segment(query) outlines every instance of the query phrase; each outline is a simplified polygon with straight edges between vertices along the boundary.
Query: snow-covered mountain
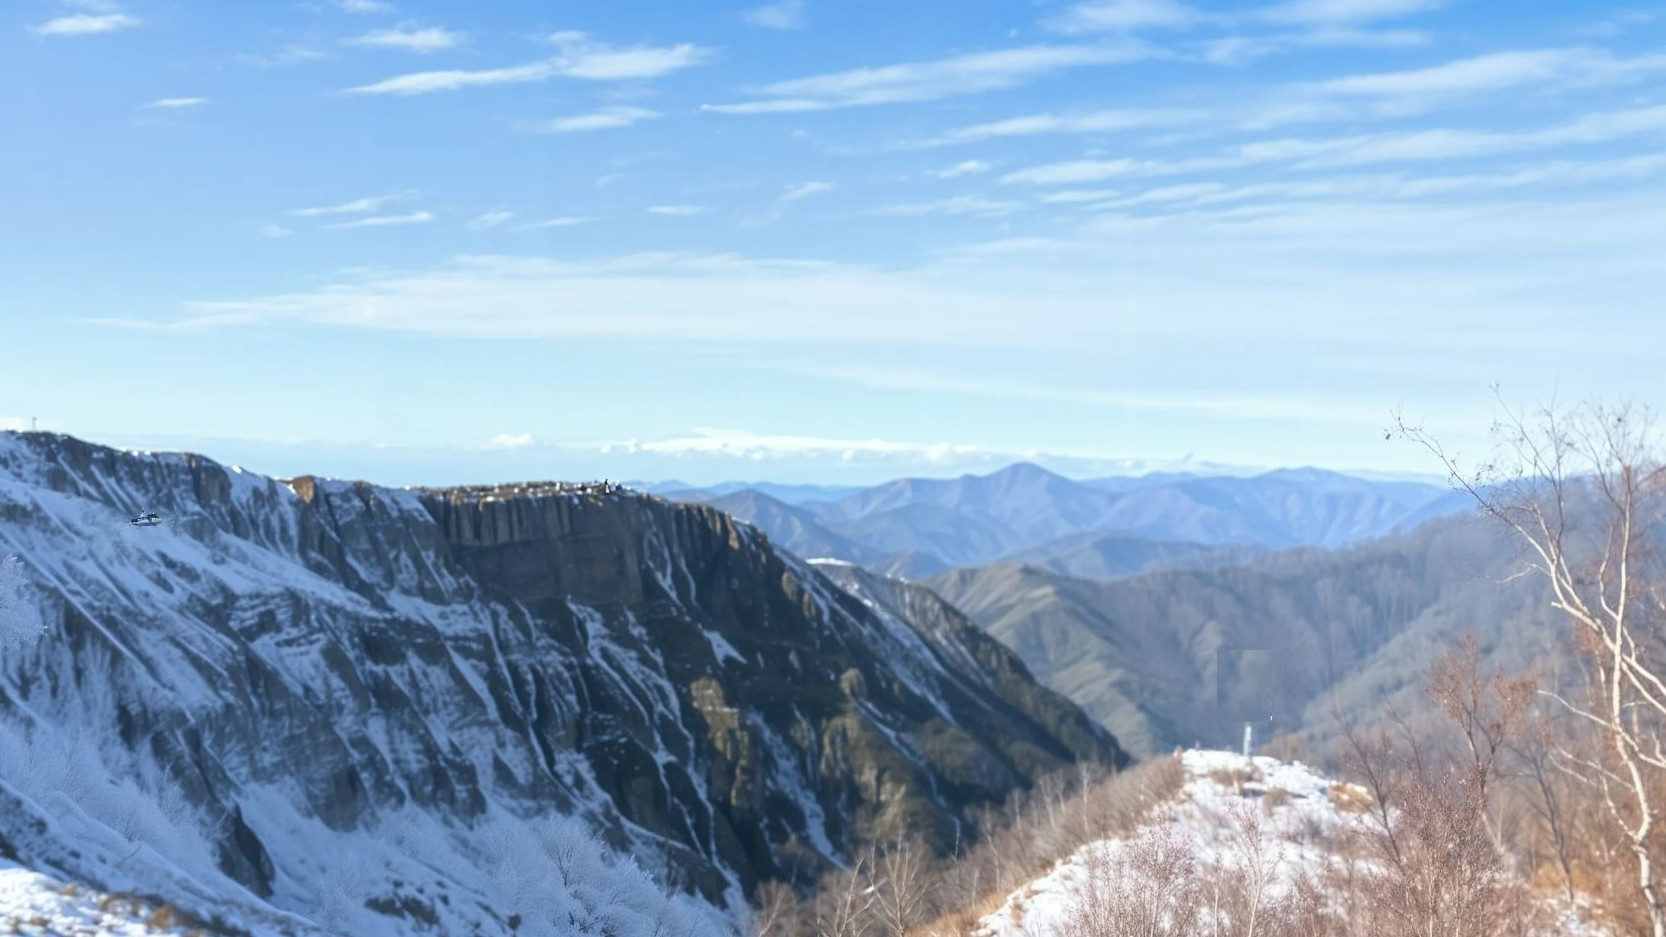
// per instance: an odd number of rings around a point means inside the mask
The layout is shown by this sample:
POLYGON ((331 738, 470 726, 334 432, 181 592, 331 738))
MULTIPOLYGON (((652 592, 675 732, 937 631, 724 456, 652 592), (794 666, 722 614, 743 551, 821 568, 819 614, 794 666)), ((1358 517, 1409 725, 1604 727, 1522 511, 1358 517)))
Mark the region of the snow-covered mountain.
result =
POLYGON ((1462 852, 1462 823, 1406 821, 1398 805, 1388 808, 1400 857, 1390 859, 1376 808, 1366 788, 1325 777, 1304 764, 1222 751, 1188 750, 1177 755, 1183 774, 1178 794, 1124 834, 1087 843, 1011 893, 977 924, 976 937, 1081 937, 1085 935, 1296 934, 1520 934, 1535 937, 1607 937, 1606 931, 1589 923, 1582 909, 1516 878, 1505 865, 1486 861, 1497 858, 1479 828, 1468 830, 1483 840, 1468 866, 1454 856, 1462 852))
POLYGON ((1069 703, 1036 685, 1015 657, 985 637, 971 653, 861 602, 754 530, 707 506, 677 505, 610 486, 541 484, 411 491, 311 478, 275 481, 191 455, 120 452, 59 435, 0 433, 0 553, 12 571, 0 583, 0 727, 0 857, 46 875, 171 902, 204 923, 256 933, 447 934, 569 933, 580 923, 608 933, 709 933, 764 878, 811 878, 863 842, 909 831, 941 847, 954 841, 963 814, 1078 758, 1120 760, 1117 744, 1069 703), (128 516, 159 511, 162 527, 130 527, 128 516))

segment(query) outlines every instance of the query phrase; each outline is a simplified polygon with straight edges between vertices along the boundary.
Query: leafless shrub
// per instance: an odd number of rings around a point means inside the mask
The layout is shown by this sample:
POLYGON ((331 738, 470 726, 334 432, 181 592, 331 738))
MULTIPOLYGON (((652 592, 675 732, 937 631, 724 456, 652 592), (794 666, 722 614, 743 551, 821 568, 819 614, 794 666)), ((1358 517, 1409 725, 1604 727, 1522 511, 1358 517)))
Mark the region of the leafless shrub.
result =
POLYGON ((1150 827, 1113 854, 1109 849, 1096 850, 1087 862, 1086 875, 1079 885, 1061 930, 1064 937, 1188 937, 1197 931, 1202 890, 1191 848, 1170 826, 1160 825, 1150 827))
POLYGON ((873 933, 873 909, 875 901, 875 890, 870 874, 872 867, 870 855, 858 858, 850 870, 834 874, 824 884, 817 903, 815 922, 816 937, 870 937, 873 933))

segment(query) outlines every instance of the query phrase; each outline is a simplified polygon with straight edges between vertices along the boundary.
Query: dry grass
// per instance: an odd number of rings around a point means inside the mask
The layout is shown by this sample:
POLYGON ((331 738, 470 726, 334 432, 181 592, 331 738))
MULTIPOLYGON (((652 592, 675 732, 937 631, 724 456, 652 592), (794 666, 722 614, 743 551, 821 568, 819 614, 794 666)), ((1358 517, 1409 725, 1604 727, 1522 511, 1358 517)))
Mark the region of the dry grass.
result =
POLYGON ((1339 783, 1331 786, 1328 795, 1330 802, 1339 810, 1348 814, 1360 814, 1372 809, 1373 800, 1365 789, 1353 784, 1339 783))
POLYGON ((1244 784, 1263 780, 1259 770, 1254 768, 1238 768, 1220 767, 1209 770, 1207 776, 1212 782, 1225 787, 1230 787, 1236 793, 1242 795, 1244 784))
POLYGON ((174 927, 177 923, 178 916, 172 906, 167 904, 161 904, 146 920, 146 927, 155 930, 166 930, 174 927))

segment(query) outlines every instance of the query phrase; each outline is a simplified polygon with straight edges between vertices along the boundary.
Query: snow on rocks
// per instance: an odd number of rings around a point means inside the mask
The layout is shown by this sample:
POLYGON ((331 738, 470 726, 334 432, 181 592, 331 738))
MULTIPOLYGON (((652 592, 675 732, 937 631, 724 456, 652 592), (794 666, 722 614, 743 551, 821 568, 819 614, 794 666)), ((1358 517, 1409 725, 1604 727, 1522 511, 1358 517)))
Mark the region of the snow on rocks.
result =
POLYGON ((207 933, 198 928, 187 928, 170 907, 120 895, 109 895, 60 881, 0 859, 0 932, 25 935, 105 935, 112 937, 157 937, 161 935, 183 935, 192 930, 199 934, 207 933))
MULTIPOLYGON (((1305 873, 1317 873, 1327 860, 1316 840, 1358 822, 1358 815, 1341 806, 1364 797, 1362 788, 1321 777, 1303 765, 1264 757, 1247 758, 1232 752, 1192 750, 1181 755, 1186 780, 1178 800, 1159 809, 1143 832, 1167 833, 1188 847, 1200 869, 1226 868, 1236 861, 1234 850, 1246 807, 1260 818, 1259 833, 1265 850, 1278 857, 1271 891, 1282 892, 1305 873)), ((1061 933, 1071 907, 1097 856, 1114 862, 1126 854, 1138 834, 1088 844, 1012 895, 994 912, 980 921, 980 937, 1039 937, 1061 933)))

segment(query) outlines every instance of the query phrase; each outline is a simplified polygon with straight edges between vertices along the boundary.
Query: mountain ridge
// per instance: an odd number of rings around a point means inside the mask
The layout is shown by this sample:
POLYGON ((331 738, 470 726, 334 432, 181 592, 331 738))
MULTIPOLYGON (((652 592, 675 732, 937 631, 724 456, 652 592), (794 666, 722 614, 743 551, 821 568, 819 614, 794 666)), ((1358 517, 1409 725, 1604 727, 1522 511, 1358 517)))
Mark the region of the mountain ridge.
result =
MULTIPOLYGON (((580 817, 600 831, 597 857, 625 849, 679 871, 704 901, 731 909, 763 878, 810 878, 863 843, 913 831, 941 850, 960 834, 961 816, 1079 758, 1121 760, 1116 740, 1060 697, 1038 686, 1010 698, 1012 679, 967 682, 907 621, 874 613, 811 567, 718 510, 622 492, 616 486, 547 484, 405 489, 303 476, 280 483, 187 454, 122 453, 60 435, 0 433, 0 552, 23 558, 32 602, 48 614, 50 635, 7 652, 0 673, 0 744, 48 758, 50 739, 81 725, 113 733, 75 743, 89 764, 140 764, 151 780, 130 795, 139 804, 168 795, 213 816, 199 848, 178 823, 165 856, 144 852, 121 872, 120 818, 93 787, 74 822, 103 845, 66 853, 54 832, 70 815, 29 779, 0 774, 0 795, 36 805, 0 824, 0 842, 48 869, 118 888, 139 885, 232 914, 319 915, 318 896, 343 881, 359 882, 353 934, 406 934, 427 918, 511 933, 510 912, 545 885, 504 897, 503 851, 524 840, 527 815, 580 817), (164 527, 130 529, 127 515, 156 509, 164 527), (333 864, 351 854, 372 866, 347 874, 333 864)), ((981 659, 1022 672, 1012 655, 990 641, 981 659)))

